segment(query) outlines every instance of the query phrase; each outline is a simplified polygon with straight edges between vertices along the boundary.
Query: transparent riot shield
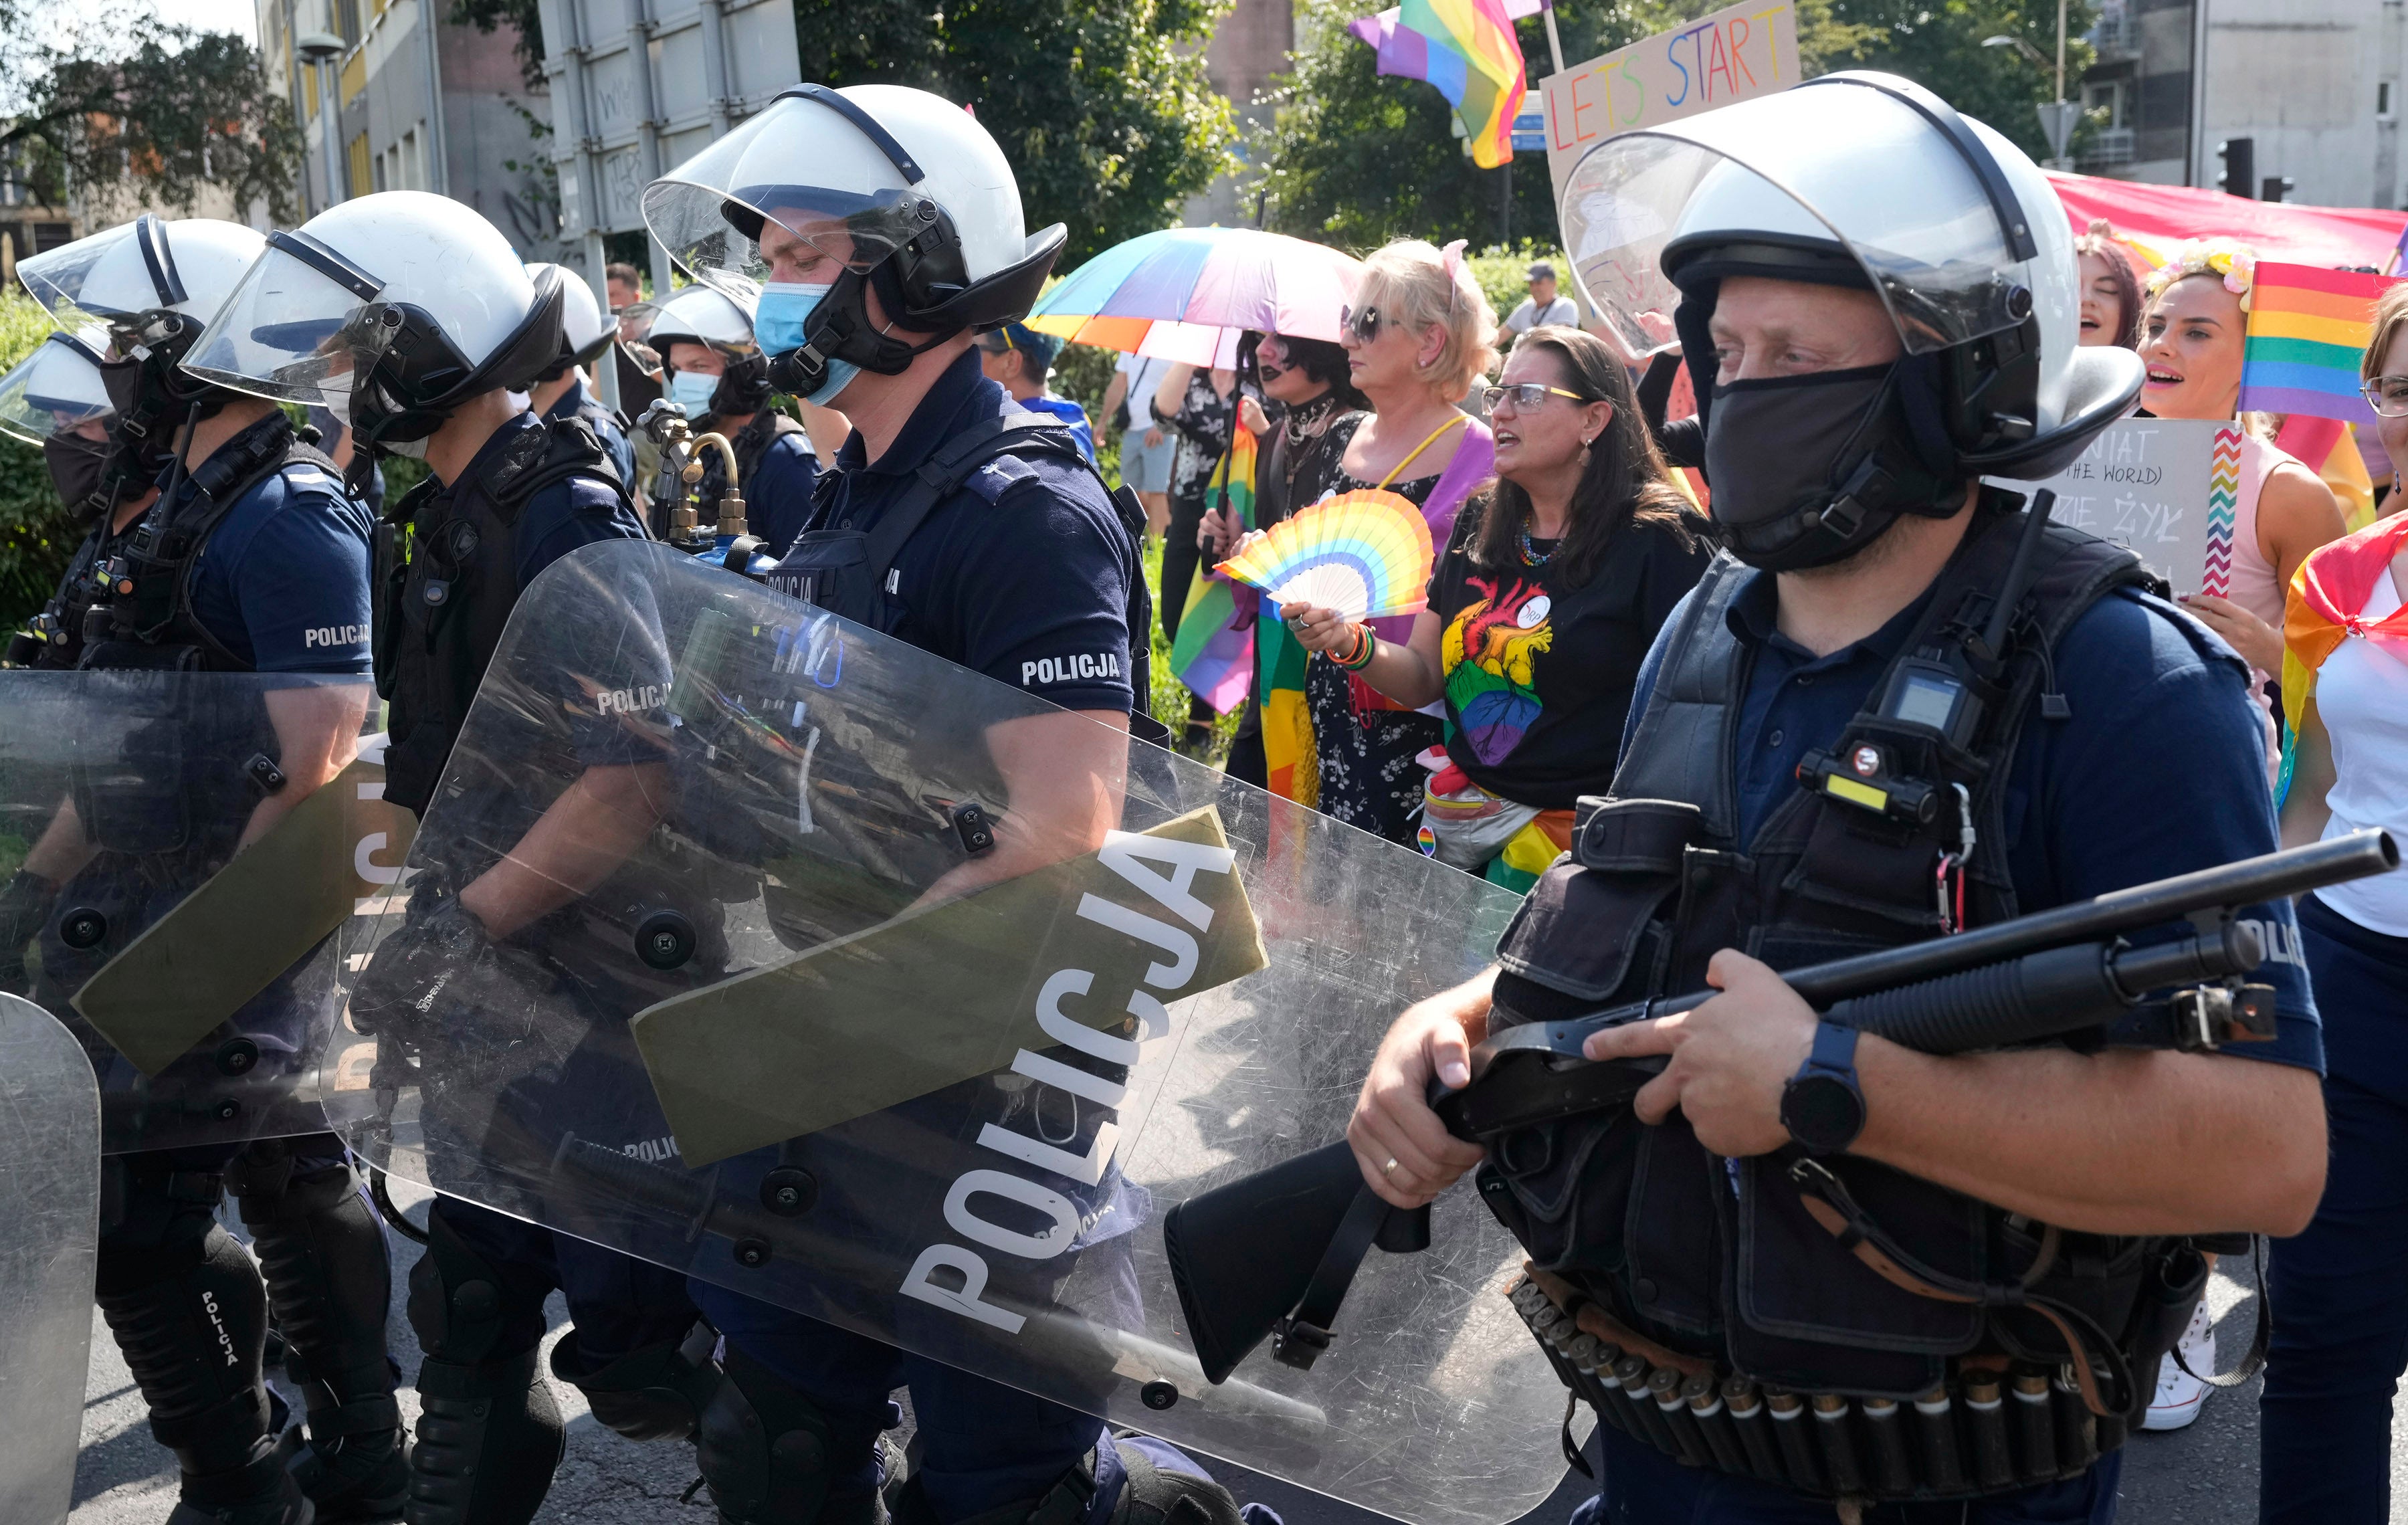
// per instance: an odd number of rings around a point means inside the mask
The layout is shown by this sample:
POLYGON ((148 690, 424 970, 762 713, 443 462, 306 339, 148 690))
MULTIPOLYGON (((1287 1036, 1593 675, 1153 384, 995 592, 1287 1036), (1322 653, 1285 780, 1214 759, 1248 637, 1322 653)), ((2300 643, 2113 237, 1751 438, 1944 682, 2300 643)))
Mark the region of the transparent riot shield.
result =
POLYGON ((0 679, 0 990, 25 995, 66 1025, 89 1053, 102 1096, 104 1154, 228 1142, 322 1130, 315 1063, 337 1017, 334 930, 375 890, 380 838, 393 864, 408 817, 381 801, 381 770, 358 755, 374 692, 366 679, 240 673, 8 670, 0 679))
MULTIPOLYGON (((1476 973, 1516 903, 1498 888, 658 546, 615 543, 574 553, 526 590, 408 856, 405 885, 364 929, 327 1112, 371 1160, 435 1187, 1413 1522, 1489 1525, 1526 1513, 1560 1477, 1563 1392, 1500 1291, 1521 1253, 1467 1189, 1440 1201, 1429 1251, 1371 1258, 1345 1303, 1346 1357, 1297 1371, 1257 1353, 1219 1386, 1203 1379, 1164 1255, 1162 1214, 1189 1196, 1339 1138, 1377 1041, 1402 1007, 1476 973)), ((1045 662, 1107 665, 1109 654, 1065 652, 1045 662)))
POLYGON ((0 993, 0 1519, 30 1525, 55 1525, 68 1515, 83 1403, 95 1267, 99 1184, 99 1111, 93 1072, 79 1045, 57 1020, 27 1000, 0 993))

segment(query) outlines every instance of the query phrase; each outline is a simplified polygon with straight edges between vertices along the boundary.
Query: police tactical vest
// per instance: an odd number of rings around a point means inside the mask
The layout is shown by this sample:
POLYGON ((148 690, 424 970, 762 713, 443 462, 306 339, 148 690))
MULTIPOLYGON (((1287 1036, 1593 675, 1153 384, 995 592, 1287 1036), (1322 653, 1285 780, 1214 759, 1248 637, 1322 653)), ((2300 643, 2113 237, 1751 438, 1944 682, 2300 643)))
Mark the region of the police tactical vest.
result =
MULTIPOLYGON (((2112 1448, 2151 1393, 2158 1356, 2172 1345, 2144 1293, 2168 1270, 2169 1242, 2060 1231, 1852 1155, 1810 1160, 1795 1144, 1756 1158, 1723 1159, 1706 1152, 1680 1115, 1647 1128, 1626 1108, 1524 1129, 1498 1140, 1482 1174, 1484 1197, 1528 1250, 1532 1261, 1648 1342, 1712 1362, 1716 1375, 1775 1388, 1903 1403, 1953 1388, 1967 1370, 2021 1362, 2078 1377, 2082 1395, 2104 1394, 2089 1435, 2093 1453, 2112 1448)), ((1961 867, 1966 926, 2014 916, 2002 787, 2028 720, 2065 715, 2048 655, 2073 622, 2111 590, 2152 584, 2129 553, 2071 529, 2050 527, 1987 708, 1988 720, 1962 755, 1886 730, 1869 704, 1830 744, 1842 758, 1865 744, 1888 748, 1896 773, 1938 782, 1944 800, 1929 826, 1914 826, 1801 786, 1775 807, 1752 842, 1737 840, 1736 732, 1754 653, 1727 622, 1751 572, 1726 554, 1711 566, 1669 640, 1657 681, 1608 796, 1583 799, 1571 854, 1542 876, 1499 944, 1503 970, 1576 1000, 1618 1003, 1700 989, 1713 953, 1735 946, 1780 970, 1942 936, 1956 912, 1938 892, 1961 867), (1971 862, 1956 863, 1966 804, 1976 834, 1971 862)), ((1900 658, 1978 631, 2007 572, 2023 516, 2000 512, 1995 498, 1979 510, 1966 543, 1942 575, 1900 658)), ((1887 1493, 1868 1479, 1865 1497, 1945 1496, 1924 1484, 1887 1493)), ((1498 1030, 1527 1019, 1498 1005, 1490 1021, 1498 1030)))
POLYGON ((191 495, 173 505, 162 499, 122 536, 111 536, 107 516, 88 535, 35 627, 44 644, 32 665, 47 668, 248 671, 251 665, 219 640, 194 614, 193 593, 199 557, 208 539, 233 508, 267 479, 295 466, 312 466, 339 482, 343 473, 327 456, 297 439, 280 410, 242 430, 190 473, 191 495))
MULTIPOLYGON (((809 524, 768 581, 771 586, 854 623, 891 635, 903 619, 896 558, 930 512, 991 464, 1045 456, 1064 461, 1091 475, 1097 474, 1060 420, 1010 404, 999 414, 965 430, 919 467, 908 489, 866 529, 854 527, 853 517, 837 518, 844 473, 825 470, 818 477, 809 524)), ((1153 718, 1149 705, 1152 604, 1140 559, 1146 519, 1133 490, 1106 490, 1131 549, 1132 571, 1125 611, 1130 639, 1127 669, 1132 685, 1131 733, 1156 744, 1168 745, 1168 732, 1153 718)), ((1010 480, 1005 477, 992 496, 981 493, 992 508, 1010 480)))
POLYGON ((589 424, 573 416, 520 433, 482 472, 466 475, 448 491, 431 476, 391 506, 379 528, 374 592, 374 664, 380 694, 390 702, 386 798, 423 814, 521 590, 517 582, 516 520, 527 500, 548 486, 577 477, 607 485, 625 507, 627 491, 589 424))

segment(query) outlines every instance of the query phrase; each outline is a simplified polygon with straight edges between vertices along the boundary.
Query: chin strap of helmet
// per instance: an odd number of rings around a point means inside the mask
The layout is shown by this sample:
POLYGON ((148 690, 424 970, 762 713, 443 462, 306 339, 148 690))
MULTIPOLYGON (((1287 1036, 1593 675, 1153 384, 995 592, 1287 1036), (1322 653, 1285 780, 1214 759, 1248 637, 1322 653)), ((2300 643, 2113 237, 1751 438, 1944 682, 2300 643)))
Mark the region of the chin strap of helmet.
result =
POLYGON ((758 413, 767 403, 773 391, 767 358, 755 352, 729 362, 708 404, 714 417, 743 417, 758 413))

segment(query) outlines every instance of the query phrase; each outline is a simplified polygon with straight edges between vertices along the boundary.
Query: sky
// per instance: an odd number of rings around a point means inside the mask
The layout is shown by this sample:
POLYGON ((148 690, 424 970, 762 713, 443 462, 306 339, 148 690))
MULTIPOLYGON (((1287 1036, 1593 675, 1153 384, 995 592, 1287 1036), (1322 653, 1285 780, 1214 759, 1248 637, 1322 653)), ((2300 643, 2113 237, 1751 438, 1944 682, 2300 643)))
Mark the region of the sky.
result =
POLYGON ((234 32, 255 43, 257 39, 256 17, 251 0, 153 0, 154 7, 163 19, 199 30, 234 32))

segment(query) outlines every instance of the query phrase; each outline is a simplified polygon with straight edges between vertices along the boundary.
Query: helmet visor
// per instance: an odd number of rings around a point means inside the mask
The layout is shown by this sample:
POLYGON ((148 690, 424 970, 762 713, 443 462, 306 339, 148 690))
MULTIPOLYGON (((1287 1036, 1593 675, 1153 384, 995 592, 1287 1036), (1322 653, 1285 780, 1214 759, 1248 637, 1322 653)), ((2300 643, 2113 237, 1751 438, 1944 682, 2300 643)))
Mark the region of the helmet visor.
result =
POLYGON ((52 333, 31 354, 0 379, 0 432, 36 446, 55 433, 114 415, 98 367, 108 338, 104 329, 90 326, 79 334, 52 333))
POLYGON ((2029 295, 2010 237, 2024 237, 2023 212, 1994 165, 1986 181, 1967 151, 1988 152, 1968 128, 1961 142, 1904 98, 1867 84, 1828 80, 1607 139, 1586 153, 1567 179, 1559 210, 1576 281, 1594 309, 1636 351, 1671 338, 1670 314, 1681 295, 1663 270, 1663 255, 1718 239, 1838 249, 1855 261, 1885 305, 1908 352, 1934 352, 2019 324, 2029 310, 2029 295))
POLYGON ((59 328, 75 330, 95 322, 124 324, 143 312, 171 306, 185 299, 161 221, 147 215, 133 222, 16 262, 20 279, 59 328))
POLYGON ((328 407, 346 417, 352 374, 366 374, 382 353, 398 325, 398 312, 374 297, 378 283, 291 235, 277 235, 185 357, 180 368, 208 382, 280 401, 328 407))
POLYGON ((887 151, 843 113, 810 97, 787 95, 646 189, 641 205, 646 224, 677 263, 695 279, 734 295, 739 281, 832 282, 841 271, 866 272, 930 226, 939 215, 935 202, 915 190, 887 151))

